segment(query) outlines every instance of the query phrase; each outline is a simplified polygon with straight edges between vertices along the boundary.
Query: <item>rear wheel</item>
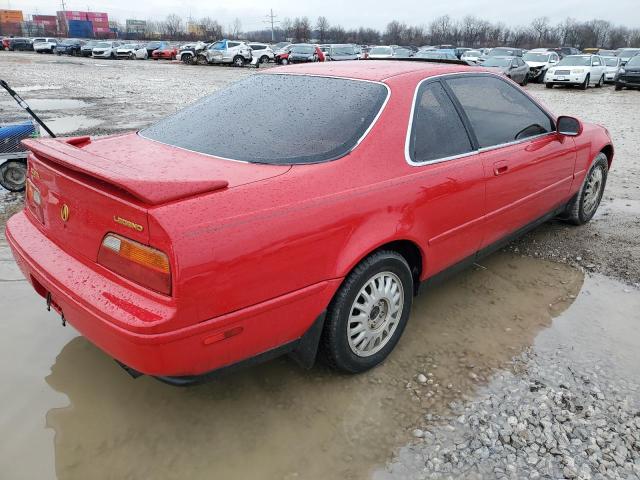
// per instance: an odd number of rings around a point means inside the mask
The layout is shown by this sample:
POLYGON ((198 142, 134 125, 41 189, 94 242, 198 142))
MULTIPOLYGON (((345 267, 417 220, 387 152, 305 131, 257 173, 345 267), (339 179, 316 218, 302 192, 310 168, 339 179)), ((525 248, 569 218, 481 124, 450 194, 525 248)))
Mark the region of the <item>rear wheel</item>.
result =
POLYGON ((595 213, 600 203, 605 188, 608 172, 608 161, 606 155, 601 152, 595 158, 584 180, 580 190, 576 196, 569 204, 566 212, 568 221, 576 225, 581 225, 589 221, 595 213))
POLYGON ((267 55, 263 55, 260 59, 260 62, 264 64, 268 63, 270 59, 269 58, 267 55))
POLYGON ((347 277, 332 301, 328 309, 320 346, 323 358, 331 367, 350 373, 357 373, 365 371, 381 363, 395 347, 407 323, 413 299, 413 277, 407 261, 399 254, 393 251, 379 251, 364 259, 347 277))
POLYGON ((237 67, 241 67, 244 66, 245 61, 243 57, 239 55, 238 55, 233 58, 233 65, 237 67))
POLYGON ((604 75, 602 75, 599 80, 597 84, 596 83, 596 88, 601 88, 604 84, 604 75))
POLYGON ((25 189, 26 175, 26 163, 18 160, 8 161, 0 165, 0 185, 6 189, 13 192, 19 192, 25 189))
POLYGON ((584 81, 581 85, 581 89, 586 90, 587 90, 588 87, 590 82, 590 76, 588 73, 584 81))
POLYGON ((528 83, 528 76, 526 73, 521 83, 519 84, 522 86, 526 86, 528 83))
POLYGON ((281 59, 280 63, 283 65, 287 65, 289 64, 289 60, 286 58, 282 58, 284 59, 281 59))

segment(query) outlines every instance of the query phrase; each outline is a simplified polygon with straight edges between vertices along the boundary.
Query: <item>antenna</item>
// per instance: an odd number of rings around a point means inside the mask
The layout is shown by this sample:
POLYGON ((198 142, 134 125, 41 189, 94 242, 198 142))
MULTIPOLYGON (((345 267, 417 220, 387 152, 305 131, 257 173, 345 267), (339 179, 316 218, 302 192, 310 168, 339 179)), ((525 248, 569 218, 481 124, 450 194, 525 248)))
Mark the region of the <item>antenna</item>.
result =
POLYGON ((66 11, 66 5, 65 0, 61 0, 61 9, 62 11, 66 11))
POLYGON ((278 16, 273 13, 273 9, 270 9, 270 13, 266 15, 267 20, 262 22, 272 25, 271 26, 271 41, 273 42, 275 41, 275 37, 274 24, 280 23, 279 21, 274 20, 278 16))

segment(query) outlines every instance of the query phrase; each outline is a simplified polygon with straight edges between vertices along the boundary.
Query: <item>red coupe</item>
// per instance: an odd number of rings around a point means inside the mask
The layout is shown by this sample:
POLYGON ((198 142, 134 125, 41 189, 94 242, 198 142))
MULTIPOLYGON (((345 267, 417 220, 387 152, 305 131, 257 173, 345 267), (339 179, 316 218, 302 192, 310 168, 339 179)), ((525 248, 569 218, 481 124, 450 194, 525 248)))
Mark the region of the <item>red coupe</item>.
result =
POLYGON ((557 215, 578 226, 590 220, 599 204, 614 154, 608 130, 570 117, 556 117, 510 80, 477 67, 405 61, 315 63, 281 68, 250 76, 139 132, 101 138, 33 139, 24 142, 30 150, 25 210, 10 218, 5 232, 18 264, 39 295, 82 334, 134 373, 150 374, 175 385, 194 382, 219 369, 289 353, 306 367, 313 364, 318 350, 330 365, 347 372, 361 372, 378 364, 394 349, 407 323, 415 292, 425 285, 495 249, 529 229, 557 215), (265 92, 278 101, 264 103, 265 92))
POLYGON ((178 48, 174 46, 168 45, 162 48, 154 50, 151 54, 152 59, 156 60, 160 59, 175 60, 177 56, 178 48))

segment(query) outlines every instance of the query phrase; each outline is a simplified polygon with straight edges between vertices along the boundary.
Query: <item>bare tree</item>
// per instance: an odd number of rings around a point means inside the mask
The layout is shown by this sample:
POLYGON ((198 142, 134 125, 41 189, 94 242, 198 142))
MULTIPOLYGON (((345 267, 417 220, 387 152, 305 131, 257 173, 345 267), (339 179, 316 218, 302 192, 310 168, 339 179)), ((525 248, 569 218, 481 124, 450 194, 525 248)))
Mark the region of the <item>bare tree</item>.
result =
POLYGON ((311 30, 310 23, 308 17, 304 17, 300 18, 296 18, 293 22, 293 36, 296 42, 305 42, 309 41, 311 34, 311 30))
POLYGON ((206 40, 213 40, 220 39, 223 35, 222 31, 222 27, 217 21, 213 20, 209 17, 205 17, 200 20, 199 24, 203 34, 206 40))
POLYGON ((171 14, 166 17, 164 24, 164 32, 169 38, 173 39, 177 39, 179 35, 183 30, 182 22, 182 18, 175 14, 171 14))
POLYGON ((320 43, 325 43, 327 32, 329 28, 329 23, 326 17, 324 16, 319 16, 317 20, 316 27, 315 27, 318 33, 320 43))
POLYGON ((536 44, 537 48, 541 46, 548 36, 550 28, 549 22, 549 18, 545 16, 546 17, 539 17, 534 19, 531 24, 531 28, 534 33, 537 37, 536 44))
POLYGON ((395 45, 403 43, 403 37, 405 36, 407 27, 405 23, 401 23, 398 21, 394 20, 388 23, 384 34, 383 35, 383 40, 388 44, 395 45))

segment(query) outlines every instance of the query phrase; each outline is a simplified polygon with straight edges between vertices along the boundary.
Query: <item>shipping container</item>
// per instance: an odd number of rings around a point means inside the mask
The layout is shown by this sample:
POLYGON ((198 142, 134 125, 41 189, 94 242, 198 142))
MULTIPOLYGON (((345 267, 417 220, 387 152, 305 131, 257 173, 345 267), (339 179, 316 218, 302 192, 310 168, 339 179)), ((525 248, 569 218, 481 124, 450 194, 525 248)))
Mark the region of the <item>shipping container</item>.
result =
POLYGON ((22 10, 14 10, 0 9, 0 22, 5 23, 9 23, 22 22, 24 19, 22 10))
POLYGON ((87 12, 77 11, 58 11, 57 14, 58 18, 60 18, 68 20, 81 20, 85 21, 88 20, 87 16, 87 12))
POLYGON ((38 24, 57 24, 57 17, 53 15, 33 15, 32 17, 32 21, 38 24))
POLYGON ((9 36, 20 36, 23 34, 22 29, 22 22, 0 22, 0 35, 9 36))
POLYGON ((86 20, 84 21, 68 20, 68 36, 74 38, 93 38, 93 32, 92 23, 86 20))

